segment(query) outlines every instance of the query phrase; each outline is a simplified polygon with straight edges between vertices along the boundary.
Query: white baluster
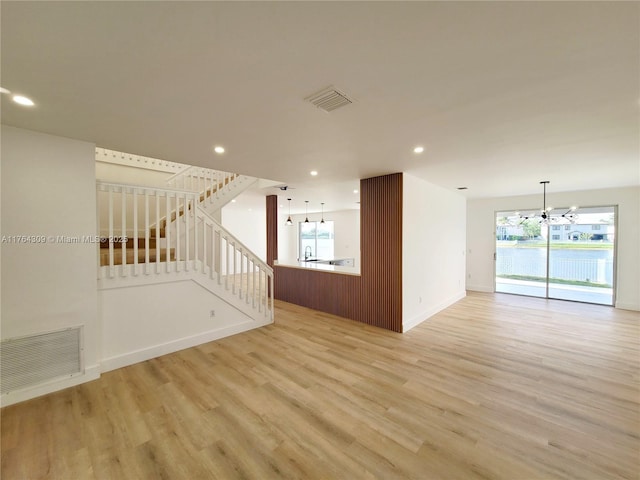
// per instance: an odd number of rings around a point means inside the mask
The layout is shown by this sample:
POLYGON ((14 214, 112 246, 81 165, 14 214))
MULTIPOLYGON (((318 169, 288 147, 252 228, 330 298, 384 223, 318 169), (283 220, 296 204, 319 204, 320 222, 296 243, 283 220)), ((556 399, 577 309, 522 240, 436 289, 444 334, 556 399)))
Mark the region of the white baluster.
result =
POLYGON ((259 286, 258 293, 259 296, 258 301, 258 312, 262 312, 262 308, 263 300, 262 302, 263 297, 262 293, 263 289, 263 284, 262 280, 263 276, 261 268, 259 266, 258 275, 259 286))
POLYGON ((150 235, 149 212, 149 193, 148 189, 145 189, 145 227, 144 225, 145 233, 145 267, 144 271, 147 276, 149 273, 149 261, 150 239, 150 235))
POLYGON ((201 272, 206 274, 207 260, 207 225, 203 216, 202 223, 202 263, 201 272))
POLYGON ((240 272, 239 293, 239 299, 243 300, 244 286, 244 268, 245 254, 243 250, 241 250, 240 253, 240 272))
POLYGON ((193 255, 194 263, 194 269, 197 273, 198 269, 199 244, 198 239, 198 219, 196 213, 197 206, 197 202, 199 199, 199 193, 198 196, 194 199, 193 210, 191 213, 194 233, 194 251, 193 255))
POLYGON ((236 259, 238 255, 237 256, 236 242, 231 243, 231 251, 233 255, 233 277, 231 277, 231 293, 236 294, 236 259))
POLYGON ((214 278, 215 266, 215 231, 214 226, 215 225, 211 224, 210 249, 211 256, 210 257, 210 278, 212 279, 214 278))
POLYGON ((179 216, 180 208, 185 209, 184 200, 181 208, 180 204, 180 196, 176 194, 176 247, 176 271, 181 271, 180 262, 182 258, 181 249, 181 231, 180 224, 181 220, 179 216))
POLYGON ((127 236, 126 227, 126 194, 125 187, 121 187, 121 226, 121 240, 122 262, 121 276, 127 276, 126 265, 127 265, 126 256, 126 242, 124 241, 127 236))
MULTIPOLYGON (((97 227, 98 239, 100 239, 102 235, 101 214, 100 216, 101 208, 102 198, 101 191, 101 187, 98 185, 96 188, 96 211, 97 227)), ((100 279, 102 278, 103 274, 101 262, 101 254, 102 252, 100 248, 101 244, 99 240, 97 251, 97 278, 100 279)), ((99 151, 96 148, 96 157, 99 151)))
POLYGON ((250 294, 249 296, 250 288, 250 276, 249 272, 250 260, 249 254, 247 252, 246 259, 246 278, 245 303, 249 304, 249 302, 250 294))
POLYGON ((209 184, 209 194, 208 199, 209 203, 213 203, 214 187, 214 180, 213 172, 210 171, 208 174, 209 184))
POLYGON ((256 267, 255 263, 252 258, 252 284, 253 282, 252 289, 253 293, 252 298, 252 306, 255 310, 256 306, 256 267))
POLYGON ((108 216, 109 228, 107 241, 109 242, 109 277, 112 278, 114 277, 114 262, 115 252, 113 240, 114 236, 114 223, 113 200, 113 187, 108 187, 108 216))
POLYGON ((161 248, 160 247, 160 197, 158 192, 155 192, 156 206, 155 236, 156 242, 155 256, 156 268, 156 274, 160 273, 160 263, 159 265, 161 248))
POLYGON ((218 285, 221 285, 222 267, 222 240, 220 231, 216 230, 215 240, 216 246, 215 250, 217 257, 217 273, 218 285))
POLYGON ((225 241, 226 249, 226 268, 225 285, 225 289, 229 291, 229 286, 230 264, 231 264, 230 257, 230 246, 228 237, 224 237, 225 241))
POLYGON ((133 204, 133 240, 134 262, 133 273, 136 277, 138 274, 138 191, 134 188, 132 192, 133 204))
POLYGON ((171 254, 170 256, 171 240, 171 201, 169 193, 165 193, 165 231, 166 253, 166 272, 169 273, 170 271, 170 262, 171 254))
POLYGON ((184 215, 183 213, 185 225, 185 270, 189 271, 190 249, 190 243, 189 210, 189 202, 188 198, 185 193, 184 210, 183 208, 184 215))

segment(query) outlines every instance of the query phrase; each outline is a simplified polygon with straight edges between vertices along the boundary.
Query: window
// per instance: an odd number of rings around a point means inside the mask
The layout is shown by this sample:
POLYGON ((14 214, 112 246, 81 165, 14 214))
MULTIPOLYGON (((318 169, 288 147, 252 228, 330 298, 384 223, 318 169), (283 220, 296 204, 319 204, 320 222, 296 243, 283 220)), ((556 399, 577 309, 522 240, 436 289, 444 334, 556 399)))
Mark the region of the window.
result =
POLYGON ((571 225, 565 225, 564 229, 566 230, 564 231, 567 231, 571 229, 571 225))
POLYGON ((592 225, 592 230, 599 230, 601 229, 601 225, 592 225))
POLYGON ((552 230, 560 230, 560 226, 558 225, 553 225, 552 228, 552 230))
POLYGON ((560 235, 552 235, 552 240, 560 240, 560 235))
POLYGON ((303 222, 299 222, 299 237, 300 241, 299 258, 302 260, 310 258, 315 259, 334 259, 334 221, 325 221, 325 223, 315 222, 311 222, 307 223, 303 222))

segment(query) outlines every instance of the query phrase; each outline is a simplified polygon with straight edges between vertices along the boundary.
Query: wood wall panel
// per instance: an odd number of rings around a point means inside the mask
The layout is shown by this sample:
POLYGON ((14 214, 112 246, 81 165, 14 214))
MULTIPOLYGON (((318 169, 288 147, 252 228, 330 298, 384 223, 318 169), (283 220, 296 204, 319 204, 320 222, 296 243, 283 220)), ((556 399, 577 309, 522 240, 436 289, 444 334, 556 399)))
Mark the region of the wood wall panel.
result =
POLYGON ((277 266, 275 268, 275 298, 398 332, 402 332, 402 173, 360 180, 361 202, 361 239, 361 275, 357 276, 277 266))
POLYGON ((278 222, 278 199, 277 195, 270 195, 266 197, 266 218, 267 232, 266 239, 267 237, 266 260, 268 265, 273 267, 274 261, 277 257, 278 253, 278 238, 277 234, 278 222))

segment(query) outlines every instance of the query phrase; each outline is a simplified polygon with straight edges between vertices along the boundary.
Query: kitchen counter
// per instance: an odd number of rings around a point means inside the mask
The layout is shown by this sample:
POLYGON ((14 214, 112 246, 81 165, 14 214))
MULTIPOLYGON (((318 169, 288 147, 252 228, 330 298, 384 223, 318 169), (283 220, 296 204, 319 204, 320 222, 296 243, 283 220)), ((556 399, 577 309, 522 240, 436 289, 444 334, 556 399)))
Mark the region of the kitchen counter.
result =
POLYGON ((358 267, 330 264, 332 263, 348 261, 354 259, 334 259, 330 260, 318 260, 291 262, 283 262, 275 261, 273 266, 295 268, 343 274, 354 275, 360 275, 360 271, 358 267))

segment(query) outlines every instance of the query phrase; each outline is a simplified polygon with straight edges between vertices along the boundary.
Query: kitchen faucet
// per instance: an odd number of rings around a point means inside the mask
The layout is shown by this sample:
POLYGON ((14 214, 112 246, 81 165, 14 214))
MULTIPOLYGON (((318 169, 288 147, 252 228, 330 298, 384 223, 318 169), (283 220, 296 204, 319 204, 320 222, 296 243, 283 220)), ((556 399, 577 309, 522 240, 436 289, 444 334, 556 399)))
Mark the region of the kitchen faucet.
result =
POLYGON ((305 251, 305 255, 304 257, 306 262, 310 257, 311 259, 312 254, 312 250, 310 246, 306 246, 305 251))

